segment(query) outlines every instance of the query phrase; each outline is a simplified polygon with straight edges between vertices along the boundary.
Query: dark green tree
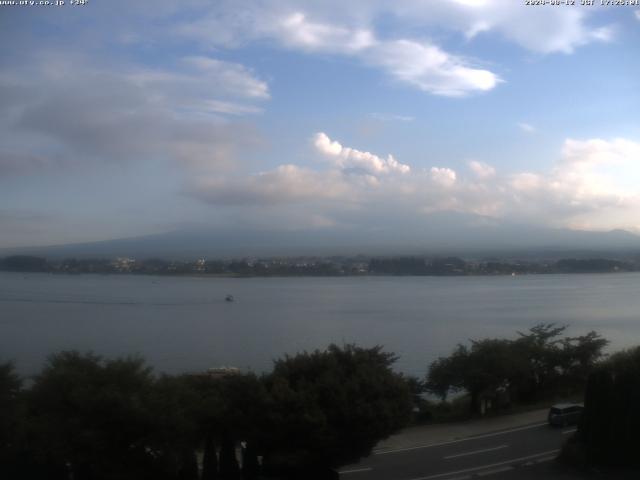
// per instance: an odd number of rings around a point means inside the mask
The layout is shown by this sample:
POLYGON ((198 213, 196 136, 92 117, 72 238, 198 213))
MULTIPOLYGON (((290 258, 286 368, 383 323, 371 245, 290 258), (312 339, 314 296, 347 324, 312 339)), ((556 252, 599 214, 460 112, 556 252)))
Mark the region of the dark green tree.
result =
POLYGON ((224 480, 238 480, 240 477, 240 469, 236 454, 235 443, 229 432, 224 432, 222 436, 220 454, 220 478, 224 480))
POLYGON ((121 478, 142 479, 151 477, 153 459, 146 448, 145 440, 154 420, 149 417, 147 407, 153 379, 150 370, 141 359, 133 358, 105 361, 96 355, 73 352, 63 352, 51 357, 42 372, 36 378, 28 397, 30 413, 31 434, 35 440, 33 455, 44 465, 57 473, 64 469, 78 480, 121 478))
POLYGON ((589 378, 585 395, 585 409, 582 422, 578 431, 577 440, 581 445, 589 462, 597 464, 606 464, 624 466, 640 467, 640 458, 638 454, 638 433, 640 429, 640 370, 640 346, 632 349, 615 354, 599 368, 589 378))
POLYGON ((411 414, 411 395, 405 380, 390 369, 397 357, 377 347, 367 349, 349 345, 342 347, 331 345, 327 350, 288 356, 275 362, 273 373, 265 379, 271 399, 270 418, 272 436, 268 444, 260 444, 266 467, 271 470, 292 471, 303 468, 308 472, 338 467, 368 455, 376 444, 405 425, 411 414))
POLYGON ((573 386, 582 388, 586 383, 587 379, 593 368, 604 356, 603 350, 609 342, 594 331, 590 331, 585 335, 574 337, 569 337, 562 340, 561 365, 565 379, 573 386))
POLYGON ((464 388, 464 377, 466 366, 468 362, 469 352, 468 348, 463 345, 459 344, 449 357, 440 357, 431 363, 429 367, 425 384, 427 391, 439 397, 441 401, 445 401, 450 393, 458 391, 464 388))
POLYGON ((22 406, 22 379, 16 374, 13 364, 9 362, 0 364, 0 478, 15 478, 22 469, 21 460, 24 437, 24 418, 22 406))
POLYGON ((216 480, 219 478, 218 473, 218 462, 215 442, 212 434, 208 434, 205 438, 203 453, 203 459, 202 480, 216 480))
POLYGON ((566 330, 567 326, 557 326, 553 323, 540 323, 529 329, 526 333, 518 332, 519 338, 514 341, 514 361, 518 362, 515 375, 513 379, 512 393, 519 401, 534 401, 557 387, 559 379, 562 373, 561 368, 563 356, 561 347, 562 343, 560 336, 566 330))
POLYGON ((499 389, 507 389, 515 373, 513 343, 507 340, 495 339, 486 339, 478 341, 472 341, 470 349, 463 345, 458 345, 451 356, 439 358, 430 365, 427 377, 427 385, 430 391, 444 399, 449 392, 466 391, 470 397, 470 413, 475 414, 481 412, 481 401, 483 397, 494 397, 499 389))
POLYGON ((154 382, 148 402, 148 414, 154 419, 144 440, 148 450, 152 452, 155 457, 161 459, 162 471, 171 478, 177 477, 185 480, 192 477, 197 470, 197 463, 195 463, 195 452, 200 447, 201 441, 199 412, 202 407, 202 400, 198 393, 193 387, 190 377, 185 375, 175 376, 164 375, 154 382))
POLYGON ((565 395, 582 391, 588 375, 602 357, 607 341, 594 331, 578 337, 560 337, 567 327, 550 323, 533 326, 527 333, 518 332, 519 337, 514 340, 496 339, 472 340, 470 347, 459 344, 449 356, 437 358, 429 367, 426 382, 427 390, 445 400, 450 392, 465 391, 470 397, 471 413, 479 413, 482 398, 499 400, 501 396, 506 404, 512 401, 529 402, 558 394, 565 395))

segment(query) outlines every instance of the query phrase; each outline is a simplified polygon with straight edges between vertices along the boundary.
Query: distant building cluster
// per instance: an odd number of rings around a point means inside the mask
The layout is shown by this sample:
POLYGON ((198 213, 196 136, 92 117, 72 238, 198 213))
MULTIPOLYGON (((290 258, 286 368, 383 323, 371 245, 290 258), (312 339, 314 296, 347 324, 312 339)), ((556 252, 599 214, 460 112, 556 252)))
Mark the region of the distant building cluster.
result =
POLYGON ((0 259, 0 270, 29 272, 116 274, 191 275, 226 276, 351 276, 374 275, 456 276, 477 275, 510 275, 568 273, 609 273, 635 271, 640 271, 640 258, 616 260, 602 258, 580 259, 563 259, 551 261, 525 261, 492 259, 474 260, 465 260, 458 257, 431 257, 409 256, 369 258, 363 256, 345 257, 303 257, 251 258, 224 260, 220 259, 212 260, 201 258, 191 261, 166 260, 157 258, 139 259, 128 257, 119 257, 112 259, 91 258, 79 259, 50 260, 33 256, 18 255, 0 259))

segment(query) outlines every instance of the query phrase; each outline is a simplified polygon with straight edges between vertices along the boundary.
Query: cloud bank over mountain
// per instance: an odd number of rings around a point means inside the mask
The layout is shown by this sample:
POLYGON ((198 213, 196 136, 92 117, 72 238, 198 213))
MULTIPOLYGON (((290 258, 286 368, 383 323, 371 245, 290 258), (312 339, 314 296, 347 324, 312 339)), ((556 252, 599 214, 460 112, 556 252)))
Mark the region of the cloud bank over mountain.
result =
POLYGON ((630 53, 637 30, 637 11, 578 8, 526 8, 516 2, 489 0, 307 1, 142 1, 131 4, 118 0, 77 9, 6 9, 7 20, 0 36, 5 43, 22 46, 2 52, 4 68, 0 76, 0 246, 86 241, 167 231, 189 224, 220 228, 332 231, 346 228, 370 232, 384 224, 407 230, 428 222, 431 214, 464 214, 540 227, 640 231, 640 127, 637 122, 636 69, 616 56, 630 53), (559 84, 552 75, 559 69, 570 77, 559 84), (617 86, 594 90, 600 84, 617 86))

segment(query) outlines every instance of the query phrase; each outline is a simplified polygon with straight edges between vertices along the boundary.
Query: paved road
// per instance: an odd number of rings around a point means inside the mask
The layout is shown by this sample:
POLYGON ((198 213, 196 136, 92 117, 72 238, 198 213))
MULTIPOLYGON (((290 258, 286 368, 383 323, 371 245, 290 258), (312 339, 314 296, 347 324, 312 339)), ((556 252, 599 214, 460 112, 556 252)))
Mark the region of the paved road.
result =
POLYGON ((520 470, 541 465, 554 459, 563 443, 576 428, 559 429, 548 426, 546 422, 539 422, 496 431, 489 431, 464 438, 442 442, 419 444, 397 448, 390 448, 375 450, 373 455, 352 466, 341 469, 341 479, 350 480, 455 480, 468 479, 495 475, 496 479, 521 478, 520 470))

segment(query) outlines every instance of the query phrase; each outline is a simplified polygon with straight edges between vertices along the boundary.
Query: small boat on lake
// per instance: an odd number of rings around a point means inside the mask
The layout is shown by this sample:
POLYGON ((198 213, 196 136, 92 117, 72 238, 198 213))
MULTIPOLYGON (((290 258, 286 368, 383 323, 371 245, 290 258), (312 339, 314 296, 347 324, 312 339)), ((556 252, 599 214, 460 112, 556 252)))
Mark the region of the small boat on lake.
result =
POLYGON ((234 302, 234 300, 235 300, 233 295, 229 294, 227 296, 226 294, 225 301, 228 302, 234 302))

